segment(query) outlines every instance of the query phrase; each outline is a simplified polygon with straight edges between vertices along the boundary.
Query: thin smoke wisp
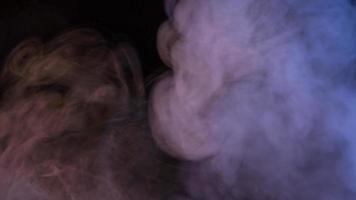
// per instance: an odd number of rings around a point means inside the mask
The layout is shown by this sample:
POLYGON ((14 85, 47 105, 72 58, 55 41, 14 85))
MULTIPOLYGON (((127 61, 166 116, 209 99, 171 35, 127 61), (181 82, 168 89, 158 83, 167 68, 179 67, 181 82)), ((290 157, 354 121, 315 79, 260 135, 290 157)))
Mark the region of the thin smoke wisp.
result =
POLYGON ((155 146, 150 134, 146 120, 143 83, 138 60, 135 52, 131 46, 122 44, 108 46, 107 41, 96 31, 89 29, 76 29, 62 34, 50 41, 44 42, 39 39, 31 39, 23 42, 10 54, 1 77, 1 86, 5 90, 1 93, 0 114, 0 200, 103 200, 160 199, 170 191, 171 185, 163 179, 165 173, 174 176, 172 171, 166 170, 161 152, 155 146))

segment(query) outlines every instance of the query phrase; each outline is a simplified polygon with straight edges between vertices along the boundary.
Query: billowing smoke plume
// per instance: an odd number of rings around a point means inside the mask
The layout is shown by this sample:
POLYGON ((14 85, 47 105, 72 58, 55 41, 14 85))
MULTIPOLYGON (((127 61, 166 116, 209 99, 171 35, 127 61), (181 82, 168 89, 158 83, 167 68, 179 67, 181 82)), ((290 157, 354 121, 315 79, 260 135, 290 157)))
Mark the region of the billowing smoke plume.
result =
POLYGON ((138 62, 133 49, 129 45, 121 44, 109 49, 106 41, 95 30, 81 29, 67 32, 48 42, 42 42, 36 39, 26 41, 19 45, 10 55, 1 77, 1 87, 5 89, 1 96, 0 109, 0 200, 124 200, 159 199, 169 191, 169 184, 163 180, 163 174, 167 172, 162 166, 162 156, 155 147, 146 126, 143 85, 138 62))
POLYGON ((186 164, 188 172, 181 174, 186 183, 187 195, 181 199, 195 199, 214 200, 218 199, 291 200, 351 200, 356 198, 356 56, 356 14, 353 0, 181 0, 167 2, 170 19, 162 27, 159 34, 159 48, 162 59, 172 68, 172 72, 161 79, 152 94, 150 120, 156 142, 165 151, 178 158, 193 161, 186 164))

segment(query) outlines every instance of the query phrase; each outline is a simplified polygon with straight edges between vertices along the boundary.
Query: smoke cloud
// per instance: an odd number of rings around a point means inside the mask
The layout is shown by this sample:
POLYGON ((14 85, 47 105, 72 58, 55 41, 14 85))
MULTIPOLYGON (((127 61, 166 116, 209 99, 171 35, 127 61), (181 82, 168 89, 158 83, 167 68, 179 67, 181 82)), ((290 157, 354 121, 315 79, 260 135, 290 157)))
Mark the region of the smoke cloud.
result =
POLYGON ((158 45, 162 59, 172 68, 157 84, 151 95, 150 120, 153 136, 161 149, 178 158, 189 161, 182 176, 188 194, 180 199, 195 199, 214 200, 218 199, 315 200, 351 200, 356 198, 356 134, 356 83, 356 15, 354 1, 341 0, 181 0, 179 1, 167 1, 168 21, 163 24, 158 35, 158 45))

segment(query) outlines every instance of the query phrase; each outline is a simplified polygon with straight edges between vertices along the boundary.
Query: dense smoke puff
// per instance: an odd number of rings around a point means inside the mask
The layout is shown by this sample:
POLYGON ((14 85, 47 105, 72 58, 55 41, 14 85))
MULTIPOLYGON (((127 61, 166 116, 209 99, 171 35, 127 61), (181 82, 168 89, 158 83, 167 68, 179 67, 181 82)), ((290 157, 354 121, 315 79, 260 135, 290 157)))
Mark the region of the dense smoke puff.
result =
POLYGON ((218 199, 291 200, 351 200, 356 198, 356 148, 355 138, 356 122, 355 69, 356 65, 356 19, 353 1, 344 0, 180 0, 174 10, 172 18, 163 25, 159 34, 159 49, 164 61, 172 67, 173 73, 167 75, 159 81, 152 95, 151 116, 150 120, 154 138, 161 148, 172 155, 182 159, 196 160, 187 165, 188 172, 181 175, 185 179, 188 196, 180 199, 195 199, 214 200, 218 199))
POLYGON ((10 55, 2 75, 2 87, 7 87, 1 98, 0 114, 0 200, 7 200, 100 200, 124 200, 159 199, 168 192, 171 185, 162 178, 165 173, 170 173, 170 177, 174 177, 173 171, 166 170, 161 155, 154 145, 146 125, 144 102, 144 93, 138 61, 132 48, 127 45, 120 45, 113 49, 108 48, 104 39, 94 30, 81 29, 68 32, 47 43, 34 39, 22 43, 10 55))

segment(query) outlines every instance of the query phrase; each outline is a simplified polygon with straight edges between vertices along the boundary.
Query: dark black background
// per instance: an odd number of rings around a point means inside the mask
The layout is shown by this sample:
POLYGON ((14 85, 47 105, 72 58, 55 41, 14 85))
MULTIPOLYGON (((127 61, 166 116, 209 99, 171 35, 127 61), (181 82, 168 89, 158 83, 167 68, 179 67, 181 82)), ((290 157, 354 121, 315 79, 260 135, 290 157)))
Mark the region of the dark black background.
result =
POLYGON ((77 27, 88 27, 97 29, 114 42, 123 41, 128 41, 137 49, 141 61, 144 74, 146 77, 152 74, 158 73, 164 69, 164 67, 158 56, 156 46, 156 37, 159 26, 165 19, 164 4, 163 0, 154 0, 150 1, 142 0, 119 0, 113 1, 103 0, 97 1, 75 0, 10 0, 6 1, 0 0, 0 60, 3 62, 8 53, 13 48, 21 41, 29 37, 40 37, 43 39, 48 39, 70 28, 77 27))

